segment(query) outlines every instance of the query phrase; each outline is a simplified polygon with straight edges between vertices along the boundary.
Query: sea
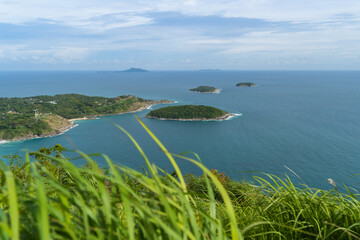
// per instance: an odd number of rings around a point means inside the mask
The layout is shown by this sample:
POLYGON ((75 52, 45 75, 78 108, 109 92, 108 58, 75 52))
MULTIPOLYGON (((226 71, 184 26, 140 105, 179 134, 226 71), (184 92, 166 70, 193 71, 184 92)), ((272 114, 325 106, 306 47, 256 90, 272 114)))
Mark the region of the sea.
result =
MULTIPOLYGON (((76 93, 94 96, 115 97, 121 95, 133 95, 147 99, 159 100, 164 99, 175 101, 174 105, 192 104, 213 106, 238 115, 230 120, 193 122, 167 121, 144 118, 148 111, 168 105, 157 105, 149 109, 135 113, 159 139, 171 153, 184 155, 196 159, 198 155, 202 163, 210 169, 216 169, 239 181, 251 181, 256 184, 255 176, 266 178, 268 173, 284 178, 288 177, 295 183, 328 190, 335 188, 327 182, 332 178, 340 189, 344 189, 343 185, 360 190, 360 119, 360 71, 158 71, 143 73, 104 72, 88 71, 23 71, 21 72, 0 72, 0 97, 22 97, 71 93, 76 93), (222 90, 219 94, 189 92, 188 90, 201 85, 213 86, 222 90), (258 87, 235 87, 237 82, 255 82, 258 87)), ((78 126, 59 136, 0 144, 0 155, 17 154, 24 156, 26 151, 35 151, 43 147, 51 147, 59 143, 71 151, 64 153, 78 165, 84 164, 84 160, 78 158, 80 151, 88 154, 99 153, 109 156, 114 163, 142 171, 146 163, 127 136, 115 126, 114 122, 126 129, 139 143, 151 162, 170 173, 174 170, 164 154, 136 119, 133 113, 120 115, 106 116, 98 119, 76 121, 78 126)), ((183 173, 202 174, 200 169, 188 161, 178 158, 177 161, 183 173)), ((102 167, 106 167, 106 162, 102 156, 93 157, 102 167)))

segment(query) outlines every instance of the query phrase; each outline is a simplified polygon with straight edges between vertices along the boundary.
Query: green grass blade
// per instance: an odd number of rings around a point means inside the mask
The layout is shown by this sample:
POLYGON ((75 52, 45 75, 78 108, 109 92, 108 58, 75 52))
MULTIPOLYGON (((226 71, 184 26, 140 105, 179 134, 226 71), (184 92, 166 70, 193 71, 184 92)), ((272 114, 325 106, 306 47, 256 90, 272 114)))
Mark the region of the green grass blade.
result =
POLYGON ((18 198, 16 188, 15 180, 12 172, 8 170, 5 174, 6 181, 8 194, 8 201, 10 218, 11 228, 11 238, 14 240, 19 240, 20 238, 20 230, 19 219, 18 198))
POLYGON ((167 149, 165 147, 160 141, 151 131, 136 115, 134 115, 141 125, 155 142, 156 142, 161 149, 166 155, 170 161, 175 170, 177 175, 179 179, 184 192, 186 192, 186 184, 184 180, 183 176, 176 162, 172 156, 172 155, 168 153, 167 149))
POLYGON ((48 206, 47 197, 46 195, 44 183, 41 181, 41 177, 38 172, 35 164, 33 164, 33 168, 34 174, 37 178, 35 183, 37 191, 38 207, 39 208, 38 217, 37 222, 38 220, 38 230, 40 235, 40 239, 42 240, 46 240, 51 239, 50 236, 49 218, 48 215, 48 206))

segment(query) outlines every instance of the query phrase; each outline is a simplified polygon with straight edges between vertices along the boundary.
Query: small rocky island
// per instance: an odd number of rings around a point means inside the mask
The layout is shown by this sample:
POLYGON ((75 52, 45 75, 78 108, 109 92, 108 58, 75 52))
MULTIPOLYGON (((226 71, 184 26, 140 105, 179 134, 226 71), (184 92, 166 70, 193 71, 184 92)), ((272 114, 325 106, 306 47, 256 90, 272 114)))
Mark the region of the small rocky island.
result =
POLYGON ((63 94, 52 96, 37 96, 21 98, 0 98, 0 141, 10 141, 23 140, 41 137, 47 137, 57 135, 75 126, 73 120, 86 119, 90 119, 97 116, 121 114, 139 111, 156 104, 172 103, 166 100, 157 101, 147 100, 129 95, 119 96, 114 98, 110 98, 80 95, 81 94, 63 94))
POLYGON ((154 110, 150 112, 146 115, 147 118, 151 118, 163 120, 191 121, 195 121, 218 120, 225 120, 235 115, 214 107, 201 105, 182 105, 180 106, 170 106, 154 110))
POLYGON ((240 82, 242 83, 237 83, 236 86, 239 87, 254 87, 258 86, 254 83, 250 82, 240 82))
POLYGON ((202 93, 219 93, 220 91, 221 90, 214 87, 208 86, 199 86, 199 87, 188 90, 191 91, 202 93))

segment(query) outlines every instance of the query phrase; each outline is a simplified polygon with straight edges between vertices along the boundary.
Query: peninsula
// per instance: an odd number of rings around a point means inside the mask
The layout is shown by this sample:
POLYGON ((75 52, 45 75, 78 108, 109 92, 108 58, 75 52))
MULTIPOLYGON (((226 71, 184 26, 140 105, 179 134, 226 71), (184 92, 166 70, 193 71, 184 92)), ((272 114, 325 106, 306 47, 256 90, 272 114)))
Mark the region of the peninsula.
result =
POLYGON ((191 121, 196 121, 219 120, 225 120, 230 117, 235 115, 219 109, 214 107, 201 105, 182 105, 180 106, 170 106, 158 109, 152 111, 146 115, 147 118, 151 118, 163 120, 191 121))
POLYGON ((20 98, 0 98, 0 141, 10 141, 23 140, 41 137, 45 137, 57 135, 75 126, 73 121, 79 119, 86 119, 93 118, 97 116, 121 114, 143 110, 153 105, 172 102, 165 100, 157 101, 147 100, 129 95, 120 96, 113 98, 79 95, 81 94, 64 94, 52 96, 39 96, 20 98))
POLYGON ((214 87, 208 86, 199 86, 199 87, 191 89, 188 91, 193 91, 201 93, 219 93, 220 91, 221 90, 214 87))
POLYGON ((240 82, 242 83, 237 83, 236 86, 241 87, 254 87, 258 86, 254 83, 250 82, 240 82))

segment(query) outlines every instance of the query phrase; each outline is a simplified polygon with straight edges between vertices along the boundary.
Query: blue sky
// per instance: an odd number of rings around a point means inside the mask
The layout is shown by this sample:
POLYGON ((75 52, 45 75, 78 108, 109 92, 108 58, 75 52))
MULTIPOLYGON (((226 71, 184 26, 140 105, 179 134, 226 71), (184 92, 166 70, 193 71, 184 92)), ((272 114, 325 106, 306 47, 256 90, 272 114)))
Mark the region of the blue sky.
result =
POLYGON ((224 0, 220 1, 210 0, 159 0, 155 1, 143 0, 124 1, 120 0, 89 0, 85 1, 55 0, 0 0, 0 70, 119 70, 131 67, 140 67, 152 70, 187 70, 210 69, 241 70, 360 70, 360 0, 224 0))

